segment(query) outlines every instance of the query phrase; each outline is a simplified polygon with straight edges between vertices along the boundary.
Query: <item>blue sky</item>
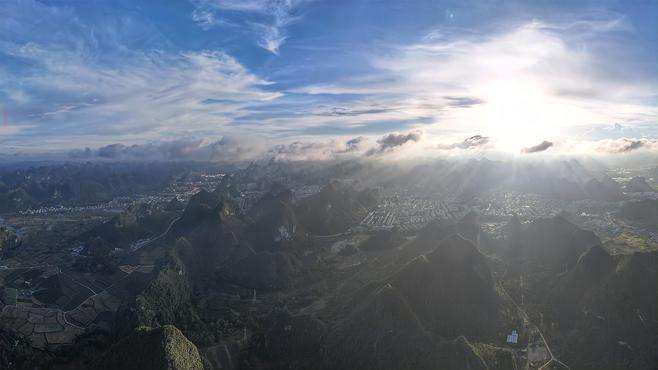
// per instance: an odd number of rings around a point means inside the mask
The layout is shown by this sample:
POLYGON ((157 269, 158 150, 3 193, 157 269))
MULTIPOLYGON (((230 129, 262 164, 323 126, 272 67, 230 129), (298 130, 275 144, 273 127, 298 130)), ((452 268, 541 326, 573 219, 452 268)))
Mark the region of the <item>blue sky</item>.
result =
POLYGON ((115 143, 140 144, 186 139, 199 142, 230 138, 269 144, 285 144, 293 141, 338 143, 358 136, 373 143, 388 133, 421 132, 423 149, 464 148, 454 143, 475 135, 485 135, 488 144, 513 151, 548 140, 565 151, 619 144, 613 140, 644 140, 649 148, 657 148, 657 3, 653 1, 400 1, 333 0, 47 1, 0 0, 0 106, 6 118, 0 127, 0 153, 97 147, 115 143))

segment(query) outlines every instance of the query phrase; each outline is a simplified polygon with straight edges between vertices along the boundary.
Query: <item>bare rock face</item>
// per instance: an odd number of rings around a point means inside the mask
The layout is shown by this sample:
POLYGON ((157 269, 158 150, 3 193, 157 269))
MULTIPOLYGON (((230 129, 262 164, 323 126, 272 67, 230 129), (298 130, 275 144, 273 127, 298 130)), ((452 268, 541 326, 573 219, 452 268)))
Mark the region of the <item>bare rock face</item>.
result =
POLYGON ((110 370, 118 369, 129 370, 203 370, 203 365, 197 347, 184 336, 175 326, 167 325, 157 328, 139 327, 133 333, 110 348, 97 362, 95 368, 110 370))

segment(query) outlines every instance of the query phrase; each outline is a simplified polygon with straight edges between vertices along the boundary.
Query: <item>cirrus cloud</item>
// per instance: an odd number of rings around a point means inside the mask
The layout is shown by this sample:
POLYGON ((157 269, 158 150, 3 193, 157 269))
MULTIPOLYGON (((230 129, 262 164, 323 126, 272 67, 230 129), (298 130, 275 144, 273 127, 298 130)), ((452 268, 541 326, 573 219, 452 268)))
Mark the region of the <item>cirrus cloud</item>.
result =
POLYGON ((285 28, 295 21, 297 18, 294 14, 295 9, 308 0, 214 0, 193 0, 192 4, 196 7, 192 14, 193 19, 204 29, 209 29, 219 23, 216 13, 219 11, 228 12, 235 12, 245 14, 255 14, 259 19, 247 23, 246 26, 252 29, 258 36, 257 44, 264 49, 274 54, 278 54, 281 47, 288 37, 286 33, 285 28))
MULTIPOLYGON (((82 55, 50 45, 25 44, 9 50, 10 55, 31 61, 37 67, 31 75, 19 79, 21 86, 28 91, 26 101, 14 104, 18 121, 31 121, 30 128, 21 131, 17 141, 37 135, 44 140, 68 137, 62 144, 66 144, 70 137, 86 137, 93 143, 95 137, 102 138, 111 135, 116 139, 129 141, 138 134, 139 140, 160 139, 162 135, 205 133, 224 127, 224 131, 229 131, 232 120, 241 114, 240 109, 277 98, 282 94, 265 90, 268 82, 250 73, 232 57, 219 51, 186 52, 178 54, 136 53, 118 69, 113 65, 87 61, 82 55), (43 105, 42 98, 48 96, 48 101, 43 105)), ((9 82, 0 82, 0 89, 4 89, 9 82)), ((58 145, 57 141, 50 141, 52 146, 58 145)))

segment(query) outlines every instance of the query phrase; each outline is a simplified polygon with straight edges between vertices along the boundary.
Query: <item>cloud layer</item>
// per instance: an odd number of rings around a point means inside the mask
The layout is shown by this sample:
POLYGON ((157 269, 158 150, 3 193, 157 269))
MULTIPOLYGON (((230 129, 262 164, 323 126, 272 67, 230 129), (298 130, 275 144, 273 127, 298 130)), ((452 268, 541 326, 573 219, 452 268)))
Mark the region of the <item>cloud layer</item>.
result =
MULTIPOLYGON (((432 147, 440 151, 414 153, 415 145, 423 140, 423 133, 419 131, 411 131, 406 133, 390 133, 373 140, 360 136, 345 140, 332 139, 296 141, 284 144, 271 144, 263 137, 252 137, 248 140, 227 136, 217 140, 188 138, 142 144, 126 145, 118 143, 103 146, 96 149, 87 148, 71 150, 68 154, 69 159, 88 160, 149 161, 210 161, 230 163, 255 160, 272 159, 279 161, 321 161, 351 158, 363 156, 375 158, 392 155, 398 158, 408 158, 419 154, 425 157, 429 154, 436 156, 471 153, 476 150, 480 153, 500 153, 501 151, 490 138, 477 135, 457 143, 432 147)), ((622 138, 620 139, 609 139, 592 142, 586 141, 565 142, 560 145, 547 141, 523 149, 520 154, 530 154, 544 152, 552 148, 555 155, 567 154, 620 156, 630 153, 638 153, 658 155, 658 140, 642 138, 638 139, 622 138)))
POLYGON ((97 149, 77 149, 69 152, 69 158, 76 159, 97 159, 127 161, 170 161, 185 160, 227 162, 236 162, 261 158, 266 151, 265 141, 252 138, 248 143, 231 137, 224 137, 218 140, 200 139, 183 139, 143 144, 126 145, 119 143, 103 146, 97 149))

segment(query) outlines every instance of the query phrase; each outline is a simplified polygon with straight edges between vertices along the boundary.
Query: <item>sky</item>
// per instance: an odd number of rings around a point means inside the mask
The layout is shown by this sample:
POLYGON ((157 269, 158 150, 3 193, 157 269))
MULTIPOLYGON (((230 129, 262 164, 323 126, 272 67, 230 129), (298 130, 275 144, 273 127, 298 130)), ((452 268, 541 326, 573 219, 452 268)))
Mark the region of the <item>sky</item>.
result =
POLYGON ((658 3, 654 1, 460 1, 292 0, 46 1, 0 0, 0 153, 23 153, 88 148, 113 153, 131 147, 142 156, 144 148, 178 148, 174 152, 221 148, 235 156, 248 156, 261 148, 285 156, 321 156, 352 152, 374 156, 404 147, 412 151, 454 153, 477 150, 498 150, 524 154, 554 151, 621 153, 638 150, 658 151, 658 3))

